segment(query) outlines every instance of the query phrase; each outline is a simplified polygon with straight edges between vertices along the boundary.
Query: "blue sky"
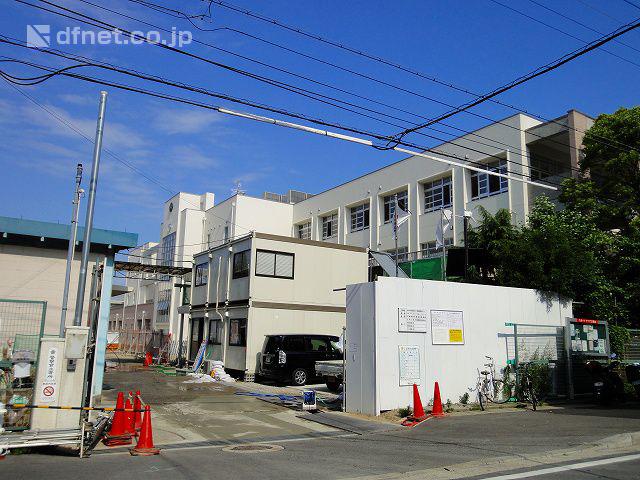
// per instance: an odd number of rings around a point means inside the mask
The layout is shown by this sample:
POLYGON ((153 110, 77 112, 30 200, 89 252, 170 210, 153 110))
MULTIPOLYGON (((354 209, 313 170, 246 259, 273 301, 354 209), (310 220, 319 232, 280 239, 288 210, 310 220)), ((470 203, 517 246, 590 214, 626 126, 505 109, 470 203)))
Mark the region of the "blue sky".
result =
MULTIPOLYGON (((264 191, 284 192, 289 188, 317 192, 402 158, 398 155, 276 127, 224 116, 213 112, 109 88, 104 144, 108 149, 172 191, 214 192, 220 201, 228 196, 238 179, 248 194, 259 195, 264 191)), ((491 89, 583 45, 580 41, 518 14, 490 0, 444 1, 262 1, 232 0, 238 5, 480 93, 491 89)), ((93 146, 0 80, 0 215, 69 222, 75 165, 84 162, 86 188, 93 146)), ((610 53, 597 51, 504 95, 500 99, 552 119, 573 108, 595 115, 638 104, 640 30, 633 31, 620 39, 628 45, 610 43, 605 47, 610 53)), ((398 132, 399 128, 326 105, 150 45, 64 45, 61 50, 224 93, 385 134, 398 132)), ((113 10, 169 29, 191 30, 195 39, 428 118, 446 111, 447 107, 346 73, 256 41, 229 30, 199 31, 185 20, 161 14, 132 1, 101 2, 113 10)), ((97 198, 95 224, 99 227, 139 232, 141 241, 157 240, 162 202, 172 194, 110 157, 103 154, 97 198)), ((469 96, 214 5, 211 17, 195 23, 203 29, 233 28, 256 35, 450 104, 465 103, 469 96)), ((57 76, 37 86, 19 88, 93 138, 100 86, 57 76)), ((605 34, 640 16, 640 10, 622 0, 535 0, 605 34)), ((183 49, 232 66, 413 121, 420 118, 373 104, 193 42, 183 49)), ((7 0, 1 0, 0 32, 25 41, 27 25, 51 24, 51 32, 86 25, 7 0)), ((522 12, 587 42, 600 35, 548 11, 528 0, 499 0, 522 12)), ((261 112, 229 102, 178 91, 95 69, 79 72, 245 111, 261 112)), ((149 26, 76 0, 59 0, 55 2, 127 29, 150 30, 149 26)), ((0 45, 1 55, 57 67, 70 64, 37 51, 0 45)), ((450 124, 468 130, 484 126, 487 121, 464 113, 450 120, 450 124)), ((195 14, 203 12, 204 3, 198 0, 175 2, 156 0, 161 4, 195 14)), ((487 102, 473 111, 499 120, 514 111, 487 102)), ((17 76, 36 76, 36 70, 5 62, 3 69, 17 76)), ((414 136, 410 139, 427 147, 440 143, 436 139, 414 136)), ((457 135, 449 127, 437 127, 449 133, 426 132, 447 140, 457 135)))

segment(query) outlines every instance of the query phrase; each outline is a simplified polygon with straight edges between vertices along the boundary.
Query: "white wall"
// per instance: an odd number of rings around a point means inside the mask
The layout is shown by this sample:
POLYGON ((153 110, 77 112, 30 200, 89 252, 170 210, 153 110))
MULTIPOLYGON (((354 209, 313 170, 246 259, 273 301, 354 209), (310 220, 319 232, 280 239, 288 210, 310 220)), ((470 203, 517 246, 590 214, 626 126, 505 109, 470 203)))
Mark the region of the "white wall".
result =
MULTIPOLYGON (((50 249, 11 245, 0 245, 0 298, 7 299, 47 301, 44 335, 58 335, 60 322, 66 265, 67 250, 50 249)), ((72 265, 68 301, 68 309, 66 317, 66 325, 72 325, 75 314, 75 307, 81 256, 81 252, 76 252, 72 265)), ((83 312, 83 325, 86 325, 89 302, 90 302, 91 272, 96 260, 103 262, 104 255, 92 253, 89 257, 89 263, 86 283, 83 312)))
POLYGON ((433 397, 434 382, 438 380, 443 401, 450 399, 455 402, 477 382, 477 370, 486 362, 485 355, 494 357, 498 368, 505 367, 507 359, 507 343, 504 336, 512 333, 512 327, 506 327, 505 322, 563 326, 566 318, 572 316, 571 304, 554 301, 546 303, 535 290, 447 282, 427 281, 384 277, 373 283, 350 286, 347 291, 347 410, 351 411, 374 414, 412 404, 412 386, 400 386, 398 345, 415 345, 420 347, 420 392, 424 405, 433 397), (432 345, 431 321, 427 322, 427 333, 402 333, 398 331, 398 311, 400 307, 426 310, 455 310, 463 312, 464 345, 432 345))

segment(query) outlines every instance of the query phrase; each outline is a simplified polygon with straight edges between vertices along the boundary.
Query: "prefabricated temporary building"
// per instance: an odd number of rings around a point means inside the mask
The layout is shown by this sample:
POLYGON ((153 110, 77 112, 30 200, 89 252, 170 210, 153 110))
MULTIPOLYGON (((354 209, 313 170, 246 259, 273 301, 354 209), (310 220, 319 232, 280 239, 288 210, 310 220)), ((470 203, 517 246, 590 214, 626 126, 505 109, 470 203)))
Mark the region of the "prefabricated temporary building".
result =
POLYGON ((507 324, 537 325, 549 327, 564 327, 566 317, 572 317, 571 302, 527 289, 389 277, 380 277, 377 281, 347 286, 346 411, 377 415, 382 411, 412 405, 412 384, 417 384, 424 404, 432 398, 435 380, 439 382, 443 402, 450 398, 454 403, 467 392, 474 399, 473 388, 488 356, 494 358, 498 372, 513 354, 513 327, 507 324))

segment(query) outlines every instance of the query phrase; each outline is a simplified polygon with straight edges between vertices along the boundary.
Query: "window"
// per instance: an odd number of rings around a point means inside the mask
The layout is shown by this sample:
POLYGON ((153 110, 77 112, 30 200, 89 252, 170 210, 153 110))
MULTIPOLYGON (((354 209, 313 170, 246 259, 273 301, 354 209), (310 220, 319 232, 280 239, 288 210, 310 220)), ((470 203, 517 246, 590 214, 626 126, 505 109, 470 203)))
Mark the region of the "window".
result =
POLYGON ((208 262, 196 265, 195 276, 195 287, 199 286, 206 285, 208 281, 208 262))
POLYGON ((351 231, 354 232, 360 231, 369 228, 370 222, 370 206, 368 202, 367 203, 351 208, 351 231))
POLYGON ((310 239, 311 237, 311 222, 307 222, 302 224, 297 225, 297 235, 299 239, 310 239))
MULTIPOLYGON (((399 247, 398 250, 398 262, 402 262, 407 261, 408 257, 408 248, 406 247, 399 247)), ((395 260, 396 250, 394 249, 393 249, 385 251, 395 260)))
MULTIPOLYGON (((433 242, 422 243, 421 248, 422 258, 430 258, 436 256, 442 252, 442 246, 437 247, 435 241, 431 241, 433 242)), ((446 247, 453 246, 453 238, 449 237, 444 239, 444 243, 446 247)))
POLYGON ((241 346, 246 347, 246 343, 247 321, 246 319, 230 319, 229 344, 231 346, 241 346))
POLYGON ((304 337, 300 336, 288 336, 284 338, 282 345, 282 349, 286 352, 303 352, 306 350, 305 347, 304 337))
MULTIPOLYGON (((162 238, 161 242, 160 255, 160 265, 165 266, 169 266, 173 265, 175 255, 176 241, 176 233, 174 232, 162 238)), ((160 281, 167 281, 171 278, 167 275, 160 275, 159 278, 160 281)))
POLYGON ((257 250, 256 255, 256 276, 264 276, 280 278, 293 279, 294 277, 294 253, 278 252, 263 250, 257 250))
MULTIPOLYGON (((471 181, 472 199, 476 199, 508 191, 508 179, 506 178, 474 171, 471 175, 471 181)), ((503 174, 507 174, 507 164, 506 160, 499 160, 487 164, 486 167, 487 170, 503 174)))
POLYGON ((245 250, 240 252, 235 253, 233 259, 233 279, 247 277, 249 274, 250 250, 245 250))
POLYGON ((323 217, 322 218, 322 228, 323 226, 322 236, 323 240, 337 236, 338 218, 338 214, 334 214, 323 217))
POLYGON ((311 337, 310 340, 311 351, 316 352, 326 352, 328 351, 327 347, 327 343, 325 339, 321 338, 317 338, 311 337))
POLYGON ((425 213, 443 208, 451 207, 452 203, 451 175, 434 181, 425 183, 424 186, 424 199, 425 197, 424 210, 425 213))
POLYGON ((395 193, 384 197, 384 222, 387 223, 392 221, 394 216, 395 208, 395 199, 397 194, 397 199, 398 205, 401 209, 407 211, 407 190, 406 190, 395 193))
POLYGON ((208 340, 210 344, 217 345, 221 345, 223 336, 223 328, 222 321, 218 320, 210 320, 209 325, 208 340))
POLYGON ((224 241, 226 242, 229 238, 229 226, 225 226, 224 228, 224 232, 223 237, 224 235, 224 241))

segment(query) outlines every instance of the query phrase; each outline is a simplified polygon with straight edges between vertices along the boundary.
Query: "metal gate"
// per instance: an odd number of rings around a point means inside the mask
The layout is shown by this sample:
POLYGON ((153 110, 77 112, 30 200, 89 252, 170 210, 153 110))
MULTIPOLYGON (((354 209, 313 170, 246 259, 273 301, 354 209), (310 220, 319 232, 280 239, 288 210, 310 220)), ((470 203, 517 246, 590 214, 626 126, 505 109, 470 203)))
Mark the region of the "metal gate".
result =
POLYGON ((513 333, 506 336, 507 357, 516 365, 533 362, 547 363, 549 367, 549 395, 554 396, 568 396, 568 378, 564 332, 566 328, 561 326, 526 324, 507 323, 507 327, 513 327, 513 333))
MULTIPOLYGON (((38 363, 40 340, 43 334, 47 302, 40 301, 0 299, 0 404, 31 404, 38 363)), ((2 419, 2 427, 6 430, 11 431, 26 430, 30 427, 31 410, 26 409, 16 410, 7 409, 2 419)))

